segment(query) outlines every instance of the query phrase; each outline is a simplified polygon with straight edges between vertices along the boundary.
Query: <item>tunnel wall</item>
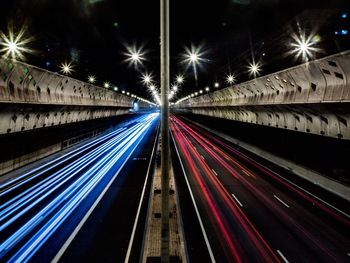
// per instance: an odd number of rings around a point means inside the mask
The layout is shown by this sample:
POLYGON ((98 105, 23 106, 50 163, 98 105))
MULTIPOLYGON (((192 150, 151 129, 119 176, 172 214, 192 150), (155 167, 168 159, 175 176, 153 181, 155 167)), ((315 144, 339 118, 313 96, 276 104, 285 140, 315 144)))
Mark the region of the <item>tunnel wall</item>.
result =
POLYGON ((110 117, 118 115, 127 114, 130 110, 127 108, 101 107, 83 107, 67 106, 61 107, 53 106, 33 105, 24 107, 20 105, 7 104, 2 106, 0 113, 0 134, 5 134, 9 133, 20 132, 65 124, 110 117))
POLYGON ((110 128, 112 128, 121 123, 130 119, 131 115, 128 114, 110 117, 100 118, 92 120, 63 124, 59 126, 50 126, 37 130, 31 130, 15 133, 11 133, 0 135, 0 144, 2 148, 0 152, 0 175, 4 174, 45 157, 63 150, 87 139, 98 135, 110 128))
POLYGON ((350 139, 350 109, 349 105, 350 99, 350 51, 345 52, 314 61, 230 87, 193 98, 183 100, 175 105, 176 109, 186 110, 190 109, 193 113, 215 117, 270 126, 297 131, 345 139, 350 139))
POLYGON ((53 126, 58 126, 64 124, 109 117, 118 115, 127 114, 133 106, 133 98, 116 92, 55 73, 44 70, 21 62, 17 62, 10 60, 0 59, 0 134, 4 134, 25 131, 53 126))
POLYGON ((0 59, 0 102, 15 103, 41 104, 60 105, 93 106, 125 107, 126 108, 132 108, 132 98, 118 93, 114 91, 103 88, 68 77, 41 69, 24 63, 11 61, 11 60, 0 59))

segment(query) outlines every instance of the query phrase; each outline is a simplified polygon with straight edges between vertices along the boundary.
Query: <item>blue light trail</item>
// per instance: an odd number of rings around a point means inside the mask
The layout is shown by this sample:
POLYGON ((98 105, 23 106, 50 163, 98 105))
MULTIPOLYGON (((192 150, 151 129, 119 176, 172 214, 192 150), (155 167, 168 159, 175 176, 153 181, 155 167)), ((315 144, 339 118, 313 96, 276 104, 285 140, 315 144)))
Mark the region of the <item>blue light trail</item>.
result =
POLYGON ((123 127, 98 138, 78 148, 19 177, 5 184, 0 187, 0 261, 4 259, 9 262, 24 262, 29 260, 57 230, 73 212, 77 211, 82 202, 94 191, 102 192, 109 182, 115 179, 129 157, 147 133, 152 124, 158 119, 158 113, 152 113, 137 118, 123 127))

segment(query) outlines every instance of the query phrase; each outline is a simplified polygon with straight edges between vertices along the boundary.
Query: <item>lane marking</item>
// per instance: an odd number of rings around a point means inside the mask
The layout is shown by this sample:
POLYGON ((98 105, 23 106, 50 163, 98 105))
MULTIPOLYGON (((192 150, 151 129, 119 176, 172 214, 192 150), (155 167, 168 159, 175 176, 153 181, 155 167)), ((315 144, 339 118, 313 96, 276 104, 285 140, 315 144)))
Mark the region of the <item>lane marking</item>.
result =
POLYGON ((193 147, 197 152, 197 149, 194 145, 193 147))
POLYGON ((126 255, 124 262, 127 263, 129 262, 129 260, 134 239, 139 218, 144 197, 146 189, 146 187, 149 175, 155 148, 156 145, 159 132, 159 126, 158 126, 154 144, 153 147, 150 159, 143 188, 139 203, 138 209, 136 215, 132 231, 128 247, 126 255))
POLYGON ((277 250, 277 251, 280 256, 284 261, 285 263, 289 263, 289 262, 280 250, 277 250))
POLYGON ((283 176, 276 172, 272 170, 268 167, 256 161, 252 158, 245 154, 240 151, 239 151, 241 155, 242 155, 250 160, 256 164, 261 166, 262 167, 275 175, 285 181, 297 188, 308 194, 316 199, 321 202, 334 209, 335 210, 348 218, 350 218, 350 215, 338 208, 324 200, 307 190, 288 179, 283 177, 283 176))
POLYGON ((201 155, 200 155, 203 160, 205 160, 205 158, 201 155))
POLYGON ((213 173, 217 176, 218 176, 218 175, 214 169, 211 169, 213 173))
POLYGON ((284 205, 288 208, 289 208, 289 205, 287 204, 278 197, 279 196, 274 195, 275 198, 284 205))
POLYGON ((144 133, 144 135, 135 146, 134 146, 129 154, 125 160, 121 165, 102 192, 101 193, 87 212, 83 218, 68 238, 56 255, 51 262, 56 263, 57 263, 69 246, 78 233, 85 223, 96 207, 104 196, 107 191, 115 180, 126 163, 134 152, 135 150, 143 139, 145 135, 144 133))
POLYGON ((202 220, 200 216, 199 211, 192 192, 189 182, 187 178, 187 173, 186 175, 185 169, 180 156, 176 143, 172 131, 171 134, 174 144, 176 150, 181 166, 182 170, 184 174, 186 183, 189 190, 190 195, 194 206, 195 210, 204 238, 210 257, 211 261, 214 263, 216 262, 214 256, 213 252, 210 245, 208 237, 204 228, 204 226, 202 220))
POLYGON ((241 207, 243 207, 242 203, 240 202, 236 196, 232 193, 231 194, 232 196, 241 207))
POLYGON ((348 256, 350 256, 350 253, 347 253, 348 256))
POLYGON ((251 177, 251 175, 244 169, 242 169, 242 172, 246 174, 247 176, 251 177))

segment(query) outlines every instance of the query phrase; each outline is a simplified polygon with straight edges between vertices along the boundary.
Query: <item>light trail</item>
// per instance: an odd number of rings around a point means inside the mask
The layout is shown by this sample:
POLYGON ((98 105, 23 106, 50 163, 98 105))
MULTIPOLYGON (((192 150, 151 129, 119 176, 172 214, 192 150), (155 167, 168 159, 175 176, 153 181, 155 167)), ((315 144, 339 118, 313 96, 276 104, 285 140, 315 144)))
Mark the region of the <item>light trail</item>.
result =
POLYGON ((0 258, 10 262, 19 262, 28 261, 58 229, 72 213, 76 212, 83 200, 94 191, 102 191, 103 186, 115 178, 131 154, 146 134, 150 127, 158 117, 158 112, 140 117, 127 124, 128 128, 122 128, 100 137, 87 144, 87 148, 83 146, 51 162, 51 167, 46 164, 27 174, 20 179, 9 182, 1 193, 0 224, 0 258), (19 187, 27 187, 22 193, 8 200, 5 199, 17 192, 19 187), (58 165, 70 161, 67 165, 57 171, 54 170, 58 165), (50 173, 51 169, 55 172, 50 173))
MULTIPOLYGON (((336 220, 348 227, 350 226, 350 215, 339 209, 335 207, 311 193, 287 179, 283 178, 282 176, 260 163, 254 160, 243 153, 233 148, 217 138, 205 131, 200 132, 211 139, 209 141, 211 146, 214 146, 213 142, 217 143, 222 149, 217 148, 215 149, 222 154, 228 155, 221 149, 226 150, 234 156, 238 156, 246 161, 261 172, 270 177, 274 180, 279 183, 305 200, 321 209, 327 214, 331 216, 336 220)), ((242 169, 245 168, 230 156, 230 161, 242 169)))
MULTIPOLYGON (((226 255, 227 260, 232 259, 236 262, 245 262, 248 258, 247 253, 241 242, 242 238, 252 245, 249 246, 255 248, 255 253, 259 254, 262 261, 267 262, 280 262, 277 255, 262 237, 250 221, 245 215, 241 209, 240 205, 225 188, 220 182, 218 178, 214 175, 212 170, 203 159, 197 149, 193 145, 189 143, 189 139, 184 136, 184 133, 187 129, 186 125, 177 118, 171 126, 174 137, 181 151, 185 157, 185 160, 194 176, 196 184, 199 188, 202 194, 202 198, 208 210, 208 214, 217 232, 216 235, 222 237, 220 240, 222 246, 226 248, 225 252, 229 254, 226 255), (244 233, 244 237, 238 235, 236 228, 239 228, 239 232, 244 233), (229 210, 231 217, 224 216, 229 210), (223 209, 220 204, 222 201, 224 204, 223 209), (231 227, 232 223, 236 227, 231 227)), ((196 139, 193 135, 187 132, 192 137, 196 139)))
MULTIPOLYGON (((199 186, 202 192, 211 191, 214 196, 213 199, 218 200, 225 204, 223 206, 231 209, 232 217, 229 217, 231 222, 239 223, 253 243, 255 248, 261 253, 263 246, 268 247, 267 251, 271 252, 270 247, 254 226, 242 211, 236 207, 231 207, 227 197, 228 189, 226 189, 227 180, 224 185, 220 182, 219 178, 213 175, 212 168, 199 156, 205 152, 206 160, 212 160, 222 173, 231 175, 233 180, 237 181, 240 185, 240 188, 259 201, 266 211, 279 219, 298 236, 297 242, 303 241, 307 245, 315 249, 320 257, 335 261, 340 260, 340 256, 327 246, 328 237, 316 234, 308 227, 310 222, 304 223, 297 219, 298 215, 291 216, 291 212, 276 204, 275 196, 262 185, 262 178, 257 178, 252 169, 239 163, 236 157, 240 155, 239 151, 207 132, 200 130, 194 125, 189 124, 172 115, 172 131, 187 163, 193 175, 196 180, 207 180, 208 184, 199 186), (245 174, 249 173, 250 177, 243 176, 242 172, 245 174), (194 145, 198 146, 196 151, 194 145), (260 242, 262 247, 258 248, 260 242), (192 144, 187 141, 191 140, 192 144), (254 241, 254 234, 256 238, 254 241)), ((294 185, 283 180, 265 167, 253 160, 243 155, 242 159, 246 160, 250 164, 261 173, 268 175, 282 187, 287 187, 291 192, 320 208, 325 213, 348 227, 349 221, 334 210, 307 193, 302 191, 294 185)), ((286 260, 281 256, 279 252, 277 256, 279 261, 286 260)), ((262 254, 261 258, 268 262, 267 255, 262 254)), ((276 255, 277 246, 272 253, 274 260, 276 255)), ((217 233, 218 236, 225 238, 225 233, 217 233)), ((317 220, 310 212, 311 221, 317 220)), ((220 209, 220 204, 215 205, 215 209, 220 209)), ((209 215, 214 213, 210 210, 209 215)), ((282 203, 288 207, 286 203, 282 203)), ((221 241, 222 244, 226 243, 221 241)))

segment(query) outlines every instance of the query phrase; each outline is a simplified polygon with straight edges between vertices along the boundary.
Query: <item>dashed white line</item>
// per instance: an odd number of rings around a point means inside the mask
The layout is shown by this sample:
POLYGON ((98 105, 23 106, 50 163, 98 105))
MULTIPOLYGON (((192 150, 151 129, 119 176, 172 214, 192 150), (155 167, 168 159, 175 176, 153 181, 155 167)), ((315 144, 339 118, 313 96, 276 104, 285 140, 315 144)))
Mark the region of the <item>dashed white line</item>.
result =
POLYGON ((289 208, 289 205, 287 204, 278 197, 279 196, 274 195, 275 198, 284 205, 288 208, 289 208))
POLYGON ((213 173, 217 176, 218 176, 218 175, 214 169, 211 169, 213 173))
POLYGON ((250 177, 250 175, 246 170, 242 169, 242 172, 246 174, 246 175, 250 177))
POLYGON ((348 256, 350 256, 350 253, 347 253, 348 256))
POLYGON ((201 155, 200 155, 203 160, 205 160, 205 158, 201 155))
POLYGON ((277 251, 280 256, 284 261, 285 263, 289 263, 289 262, 280 250, 277 250, 277 251))
POLYGON ((242 203, 240 202, 236 196, 232 193, 231 194, 232 196, 241 207, 243 207, 242 203))
POLYGON ((350 214, 348 214, 331 204, 322 199, 309 191, 300 186, 296 184, 272 170, 268 167, 260 163, 259 163, 250 157, 240 152, 241 155, 245 157, 264 168, 265 169, 277 176, 283 180, 287 182, 293 186, 301 190, 311 196, 315 198, 319 201, 323 203, 340 213, 348 218, 350 218, 350 214))
POLYGON ((193 147, 197 152, 197 149, 194 145, 193 147))

